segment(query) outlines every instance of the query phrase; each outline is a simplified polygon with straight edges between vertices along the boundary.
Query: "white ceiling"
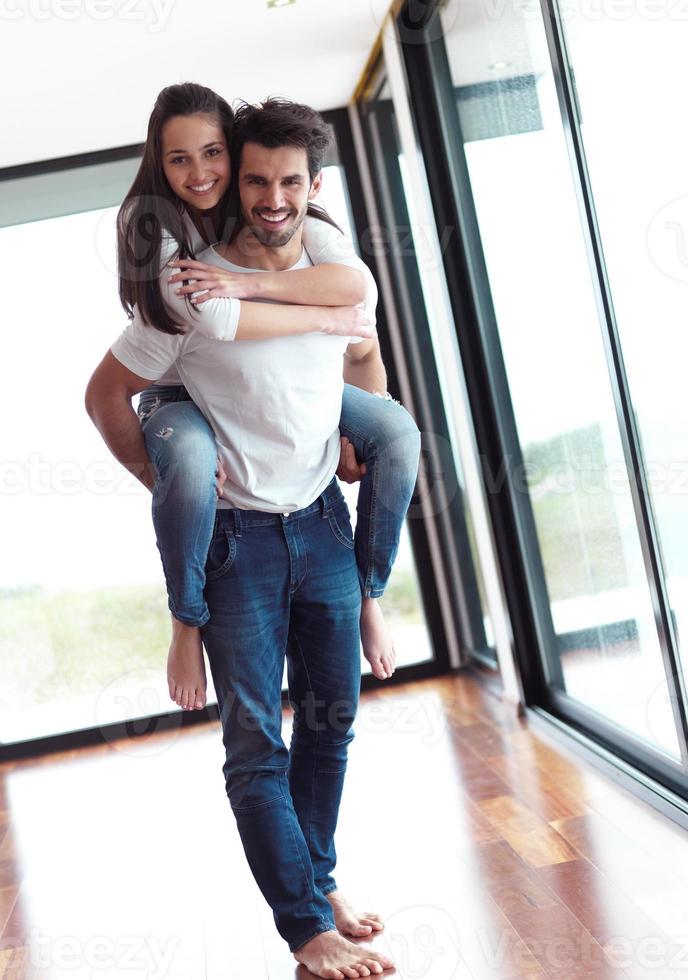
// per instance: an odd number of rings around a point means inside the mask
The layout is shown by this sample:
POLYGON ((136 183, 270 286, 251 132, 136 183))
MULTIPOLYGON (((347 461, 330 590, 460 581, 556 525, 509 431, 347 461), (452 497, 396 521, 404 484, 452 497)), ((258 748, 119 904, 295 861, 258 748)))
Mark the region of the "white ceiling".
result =
POLYGON ((239 97, 254 102, 269 94, 278 94, 325 110, 348 104, 389 6, 389 0, 296 0, 296 4, 268 10, 267 0, 7 0, 0 16, 0 80, 3 92, 0 167, 142 142, 155 95, 164 85, 190 79, 211 86, 230 101, 239 97))

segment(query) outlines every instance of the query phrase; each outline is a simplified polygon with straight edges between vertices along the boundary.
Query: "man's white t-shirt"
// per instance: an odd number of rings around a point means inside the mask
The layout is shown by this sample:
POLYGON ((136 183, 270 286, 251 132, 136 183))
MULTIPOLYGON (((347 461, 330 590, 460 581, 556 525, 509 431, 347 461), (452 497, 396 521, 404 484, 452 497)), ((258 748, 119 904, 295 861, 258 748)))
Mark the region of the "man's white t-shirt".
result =
MULTIPOLYGON (((350 238, 324 220, 308 215, 303 224, 303 246, 313 264, 334 263, 347 265, 363 272, 367 280, 366 314, 374 325, 377 300, 377 286, 370 271, 357 254, 350 238)), ((232 341, 236 332, 240 311, 240 301, 227 297, 220 297, 206 302, 193 311, 193 327, 207 337, 232 341)), ((160 284, 164 299, 175 315, 176 321, 189 322, 190 308, 186 300, 175 293, 180 283, 170 285, 168 279, 174 270, 167 269, 166 265, 177 253, 178 243, 171 237, 163 241, 161 260, 162 267, 160 284)), ((207 247, 189 216, 185 213, 184 218, 187 234, 193 254, 199 258, 207 247)), ((162 385, 178 385, 182 383, 176 364, 172 365, 157 382, 162 385)), ((144 325, 136 305, 133 311, 133 322, 144 325)), ((209 259, 212 264, 222 264, 220 257, 213 253, 209 259)))
MULTIPOLYGON (((144 378, 159 382, 174 364, 185 387, 214 430, 223 467, 227 475, 218 506, 260 510, 275 513, 288 513, 311 504, 331 481, 338 464, 340 452, 339 423, 343 392, 343 356, 348 344, 363 339, 315 333, 258 340, 225 341, 209 339, 193 328, 181 335, 169 335, 134 319, 111 347, 112 353, 125 367, 144 378)), ((197 258, 238 273, 261 271, 235 266, 210 247, 197 258)), ((305 251, 292 269, 306 268, 313 264, 305 251)))

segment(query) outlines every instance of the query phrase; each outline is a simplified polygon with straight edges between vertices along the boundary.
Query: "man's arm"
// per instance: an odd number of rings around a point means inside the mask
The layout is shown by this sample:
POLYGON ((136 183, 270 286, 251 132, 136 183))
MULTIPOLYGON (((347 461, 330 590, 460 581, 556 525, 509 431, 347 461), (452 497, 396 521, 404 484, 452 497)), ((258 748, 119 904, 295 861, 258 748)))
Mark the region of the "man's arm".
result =
POLYGON ((108 351, 89 381, 85 395, 85 408, 108 447, 120 463, 152 491, 155 481, 155 474, 147 453, 139 421, 131 403, 132 396, 155 383, 133 373, 108 351))
POLYGON ((344 355, 344 366, 343 373, 345 382, 371 392, 385 393, 387 386, 386 372, 381 356, 378 338, 377 337, 349 344, 344 355))

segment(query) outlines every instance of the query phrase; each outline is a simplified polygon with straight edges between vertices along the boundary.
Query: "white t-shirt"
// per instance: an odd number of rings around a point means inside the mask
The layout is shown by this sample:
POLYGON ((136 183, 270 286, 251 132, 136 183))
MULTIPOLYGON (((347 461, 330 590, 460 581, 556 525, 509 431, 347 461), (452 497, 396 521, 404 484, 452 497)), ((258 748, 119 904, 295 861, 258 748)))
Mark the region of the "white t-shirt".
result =
MULTIPOLYGON (((177 242, 170 238, 163 242, 161 257, 163 267, 160 280, 161 292, 165 301, 175 314, 175 319, 186 323, 207 337, 229 341, 234 340, 238 324, 240 309, 240 301, 229 297, 221 297, 209 300, 194 309, 184 298, 176 294, 179 282, 171 285, 167 282, 174 271, 163 268, 173 257, 177 249, 177 242)), ((374 326, 378 295, 376 283, 369 269, 356 253, 350 238, 325 221, 308 216, 303 223, 303 246, 313 265, 328 263, 339 263, 358 269, 366 274, 368 285, 365 306, 368 317, 374 326)), ((210 264, 222 265, 223 261, 217 253, 209 253, 199 233, 186 214, 185 221, 193 253, 200 259, 202 251, 210 264)), ((182 384, 177 365, 172 364, 157 383, 165 385, 182 384)), ((132 322, 144 326, 136 305, 132 322)))
MULTIPOLYGON (((340 450, 338 427, 343 393, 343 355, 348 344, 363 339, 315 333, 230 343, 207 338, 194 328, 181 335, 169 335, 134 320, 113 344, 112 354, 129 369, 141 377, 160 382, 175 362, 182 382, 213 428, 227 479, 218 506, 288 513, 311 504, 331 481, 338 465, 340 450)), ((238 273, 257 271, 232 264, 210 248, 198 258, 238 273)), ((306 268, 313 264, 306 251, 291 269, 306 268)))

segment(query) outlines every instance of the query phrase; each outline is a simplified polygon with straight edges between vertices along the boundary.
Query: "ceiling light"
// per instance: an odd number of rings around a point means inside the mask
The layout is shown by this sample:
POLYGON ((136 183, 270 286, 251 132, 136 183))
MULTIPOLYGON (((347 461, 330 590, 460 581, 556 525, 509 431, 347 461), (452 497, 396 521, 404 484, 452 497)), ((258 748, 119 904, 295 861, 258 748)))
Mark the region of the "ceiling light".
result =
POLYGON ((297 0, 268 0, 267 4, 268 8, 277 8, 285 6, 294 4, 297 0))
POLYGON ((511 63, 507 61, 496 61, 488 66, 493 70, 502 70, 507 68, 511 66, 511 63))

